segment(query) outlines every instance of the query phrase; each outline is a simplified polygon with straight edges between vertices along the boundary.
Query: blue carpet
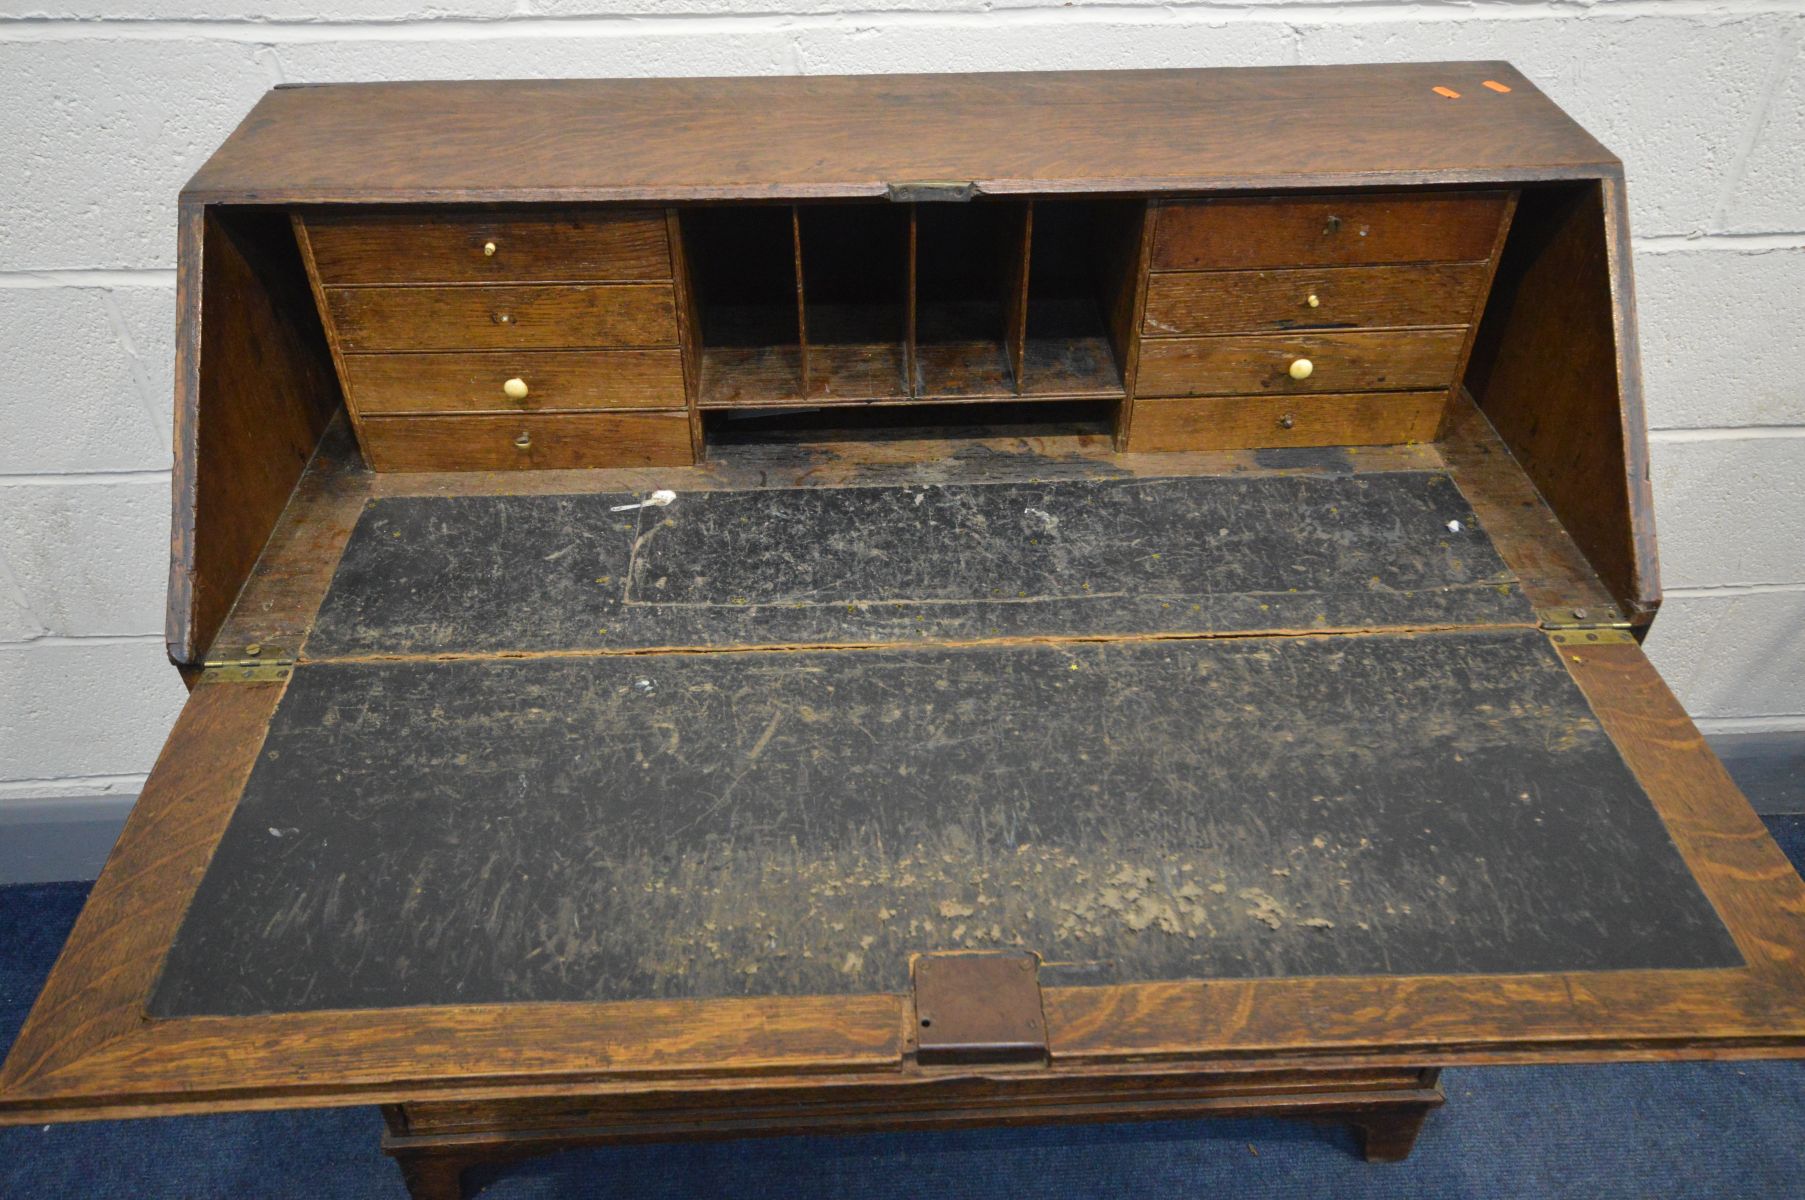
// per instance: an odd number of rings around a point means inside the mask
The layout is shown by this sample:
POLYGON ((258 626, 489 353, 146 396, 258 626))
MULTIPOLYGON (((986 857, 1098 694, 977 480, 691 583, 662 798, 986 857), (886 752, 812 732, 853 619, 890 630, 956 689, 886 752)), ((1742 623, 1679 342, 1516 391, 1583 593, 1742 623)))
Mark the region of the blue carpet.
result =
MULTIPOLYGON (((1014 1196, 1175 1198, 1364 1197, 1805 1197, 1805 1062, 1464 1069, 1444 1073, 1448 1105, 1431 1119, 1411 1160, 1399 1165, 1368 1165, 1355 1158, 1353 1135, 1338 1126, 1268 1121, 1171 1122, 1047 1129, 795 1138, 584 1151, 471 1173, 485 1200, 557 1197, 739 1197, 796 1200, 843 1196, 979 1198, 1014 1196)), ((369 1108, 331 1112, 164 1119, 0 1130, 0 1198, 402 1197, 399 1176, 377 1148, 380 1120, 369 1108)), ((0 887, 0 1044, 10 1044, 86 894, 86 884, 0 887)), ((1796 866, 1805 861, 1805 815, 1768 817, 1770 828, 1796 866)))

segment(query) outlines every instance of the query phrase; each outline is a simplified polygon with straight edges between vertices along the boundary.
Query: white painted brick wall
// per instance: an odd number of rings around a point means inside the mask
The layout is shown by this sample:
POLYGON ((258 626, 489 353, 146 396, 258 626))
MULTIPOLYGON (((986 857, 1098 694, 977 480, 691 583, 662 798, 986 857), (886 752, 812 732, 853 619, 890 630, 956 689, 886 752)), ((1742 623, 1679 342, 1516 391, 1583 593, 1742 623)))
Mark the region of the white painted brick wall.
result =
POLYGON ((1805 728, 1805 247, 1805 14, 1798 0, 1466 0, 1460 3, 1298 0, 384 0, 0 0, 0 112, 6 113, 0 192, 0 542, 0 800, 135 790, 184 695, 161 649, 173 311, 174 198, 179 185, 274 82, 427 77, 799 73, 1235 65, 1455 58, 1510 58, 1627 160, 1667 603, 1648 646, 1663 670, 1707 728, 1805 728))

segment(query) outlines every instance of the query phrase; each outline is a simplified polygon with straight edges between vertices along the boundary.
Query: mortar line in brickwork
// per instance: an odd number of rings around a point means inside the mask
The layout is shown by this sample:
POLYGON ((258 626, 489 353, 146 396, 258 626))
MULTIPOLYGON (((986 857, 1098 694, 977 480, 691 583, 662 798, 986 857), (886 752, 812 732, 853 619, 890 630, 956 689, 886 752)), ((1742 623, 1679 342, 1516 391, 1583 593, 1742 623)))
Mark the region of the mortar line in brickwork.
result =
POLYGON ((0 289, 16 289, 21 290, 67 288, 99 289, 122 288, 175 288, 176 276, 174 269, 158 268, 72 268, 54 269, 0 270, 0 289))
POLYGON ((889 28, 1007 28, 1048 24, 1142 24, 1165 27, 1183 26, 1190 13, 1214 26, 1296 23, 1336 26, 1413 22, 1576 20, 1596 21, 1642 17, 1721 19, 1747 15, 1793 14, 1797 7, 1788 0, 1612 0, 1581 11, 1565 0, 1470 0, 1464 3, 1384 2, 1350 8, 1325 2, 1287 4, 1250 10, 1243 0, 1177 0, 1167 3, 1080 7, 1052 2, 1003 10, 968 8, 929 10, 878 7, 830 13, 812 10, 648 16, 643 14, 547 14, 311 21, 303 19, 60 18, 35 16, 0 20, 0 40, 183 39, 241 41, 251 44, 345 40, 387 41, 486 40, 498 36, 564 38, 589 32, 634 39, 673 34, 693 35, 711 26, 729 27, 736 33, 769 32, 787 35, 814 31, 845 32, 848 17, 889 28))
POLYGON ((1651 443, 1674 444, 1697 442, 1755 440, 1781 440, 1805 437, 1805 425, 1753 425, 1747 426, 1683 428, 1661 428, 1651 429, 1648 436, 1651 443))

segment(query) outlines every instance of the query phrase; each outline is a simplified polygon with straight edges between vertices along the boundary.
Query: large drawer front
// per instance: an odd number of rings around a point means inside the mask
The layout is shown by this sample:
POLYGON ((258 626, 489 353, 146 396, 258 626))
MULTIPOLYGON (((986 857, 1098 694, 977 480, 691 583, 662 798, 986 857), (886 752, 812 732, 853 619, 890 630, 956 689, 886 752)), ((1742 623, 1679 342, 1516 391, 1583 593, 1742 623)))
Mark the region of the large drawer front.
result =
POLYGON ((1393 193, 1285 198, 1250 197, 1161 204, 1157 216, 1152 258, 1153 270, 1201 270, 1446 261, 1480 261, 1490 258, 1508 202, 1507 192, 1461 192, 1453 193, 1393 193))
POLYGON ((1257 335, 1147 339, 1141 345, 1137 394, 1150 397, 1253 394, 1296 394, 1361 391, 1442 390, 1449 388, 1466 339, 1464 329, 1319 333, 1295 335, 1257 335), (1311 364, 1308 376, 1299 380, 1290 372, 1301 359, 1311 364))
POLYGON ((500 286, 495 287, 429 286, 326 289, 326 296, 342 352, 474 349, 657 347, 677 345, 677 318, 672 284, 500 286))
POLYGON ((483 412, 531 412, 552 410, 684 408, 685 394, 680 352, 671 348, 654 350, 369 354, 349 355, 344 363, 354 406, 360 414, 483 412))
POLYGON ((1489 271, 1485 263, 1434 264, 1240 271, 1154 273, 1149 280, 1142 332, 1149 337, 1285 330, 1359 327, 1460 326, 1471 321, 1489 271))
POLYGON ((1443 391, 1276 396, 1230 396, 1183 399, 1149 399, 1136 404, 1128 449, 1135 451, 1274 448, 1318 446, 1382 445, 1432 441, 1437 435, 1448 397, 1443 391))
POLYGON ((373 467, 379 471, 474 471, 688 465, 692 460, 688 416, 683 412, 607 413, 549 415, 369 417, 362 422, 362 442, 373 467))
POLYGON ((661 212, 649 210, 587 210, 538 211, 530 215, 500 211, 399 210, 309 214, 304 221, 318 276, 325 286, 399 283, 670 280, 672 269, 666 221, 661 212))

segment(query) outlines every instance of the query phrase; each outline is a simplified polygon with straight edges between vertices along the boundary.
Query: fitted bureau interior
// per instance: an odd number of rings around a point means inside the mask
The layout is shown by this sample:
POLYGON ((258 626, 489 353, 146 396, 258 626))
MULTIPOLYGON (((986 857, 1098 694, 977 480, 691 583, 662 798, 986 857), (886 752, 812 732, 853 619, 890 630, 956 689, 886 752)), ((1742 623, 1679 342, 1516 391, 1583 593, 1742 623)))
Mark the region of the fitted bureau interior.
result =
POLYGON ((375 470, 446 470, 668 465, 700 461, 719 438, 784 427, 892 431, 911 421, 876 409, 907 406, 922 428, 992 420, 1026 426, 1100 417, 1120 449, 1156 451, 1397 444, 1435 440, 1468 356, 1518 196, 1503 188, 1101 199, 1052 197, 620 207, 315 211, 294 222, 361 448, 375 470))
MULTIPOLYGON (((1629 612, 1651 612, 1655 592, 1640 442, 1628 440, 1622 393, 1635 384, 1613 298, 1621 251, 1611 217, 1621 197, 1599 182, 1520 181, 1498 185, 1101 196, 977 196, 965 201, 863 199, 638 203, 210 205, 202 293, 220 296, 197 343, 199 428, 216 437, 265 406, 306 416, 268 429, 284 459, 310 454, 331 414, 343 408, 362 462, 379 474, 680 467, 751 447, 1016 437, 1053 445, 1100 439, 1117 453, 1250 453, 1442 444, 1463 405, 1475 406, 1629 612)), ((218 525, 236 572, 248 568, 259 545, 218 525)), ((218 614, 232 592, 195 598, 218 614)))

